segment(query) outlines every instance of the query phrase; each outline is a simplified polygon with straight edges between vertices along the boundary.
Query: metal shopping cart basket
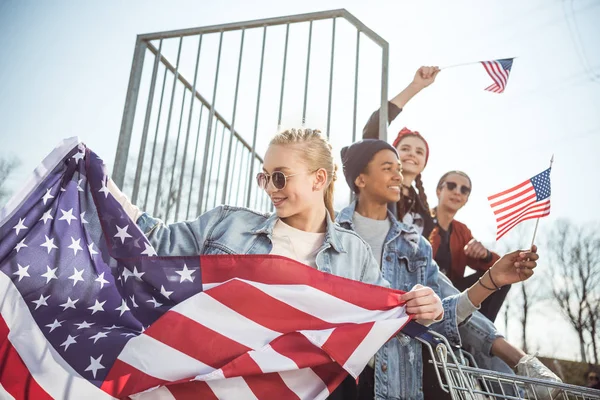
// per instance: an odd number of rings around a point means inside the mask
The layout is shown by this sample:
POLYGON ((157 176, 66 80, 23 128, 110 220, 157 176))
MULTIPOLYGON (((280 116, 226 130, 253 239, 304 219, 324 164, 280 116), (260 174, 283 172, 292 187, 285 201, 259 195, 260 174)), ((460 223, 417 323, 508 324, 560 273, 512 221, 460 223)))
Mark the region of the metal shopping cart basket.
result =
POLYGON ((450 395, 452 399, 481 400, 509 399, 513 400, 528 399, 542 400, 549 399, 562 399, 600 400, 600 390, 515 375, 480 369, 471 355, 461 350, 455 353, 445 337, 431 330, 416 328, 412 330, 409 326, 404 332, 421 342, 428 350, 431 356, 430 366, 425 364, 424 368, 435 368, 437 378, 442 389, 450 395))

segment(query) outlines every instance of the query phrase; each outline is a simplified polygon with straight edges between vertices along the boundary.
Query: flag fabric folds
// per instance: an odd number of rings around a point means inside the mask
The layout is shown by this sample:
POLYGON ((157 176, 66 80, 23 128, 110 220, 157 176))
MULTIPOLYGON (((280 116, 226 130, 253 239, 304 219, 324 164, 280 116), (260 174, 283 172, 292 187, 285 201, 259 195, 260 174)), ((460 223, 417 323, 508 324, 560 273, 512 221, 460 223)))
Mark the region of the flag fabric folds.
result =
POLYGON ((379 348, 410 320, 397 296, 402 292, 357 282, 324 273, 286 258, 266 255, 220 255, 185 257, 160 257, 107 189, 108 177, 101 159, 74 138, 66 140, 45 159, 26 186, 0 212, 0 397, 23 399, 95 398, 177 399, 191 396, 210 399, 326 398, 348 373, 356 377, 379 348))
POLYGON ((493 212, 496 217, 497 229, 497 236, 496 240, 498 240, 514 227, 523 221, 530 219, 540 218, 550 214, 550 205, 551 185, 550 176, 551 168, 548 169, 521 183, 509 189, 488 197, 493 212))
POLYGON ((510 58, 508 59, 503 59, 488 61, 483 61, 481 62, 489 76, 490 76, 494 83, 491 85, 485 88, 486 91, 490 91, 496 93, 503 93, 505 89, 508 82, 509 74, 511 70, 514 58, 510 58))

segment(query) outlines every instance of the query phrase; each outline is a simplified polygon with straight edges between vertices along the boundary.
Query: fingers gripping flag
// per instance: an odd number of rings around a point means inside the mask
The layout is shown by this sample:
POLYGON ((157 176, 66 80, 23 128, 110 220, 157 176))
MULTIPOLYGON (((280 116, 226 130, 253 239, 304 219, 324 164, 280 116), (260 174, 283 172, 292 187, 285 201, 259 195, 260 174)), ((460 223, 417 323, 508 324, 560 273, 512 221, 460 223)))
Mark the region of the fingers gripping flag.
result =
POLYGON ((74 138, 64 142, 37 168, 35 176, 0 212, 0 397, 45 399, 186 398, 190 395, 211 399, 326 398, 348 373, 356 377, 379 348, 410 320, 397 296, 401 292, 364 284, 327 274, 279 256, 232 256, 158 257, 148 241, 107 189, 108 178, 101 159, 74 138))

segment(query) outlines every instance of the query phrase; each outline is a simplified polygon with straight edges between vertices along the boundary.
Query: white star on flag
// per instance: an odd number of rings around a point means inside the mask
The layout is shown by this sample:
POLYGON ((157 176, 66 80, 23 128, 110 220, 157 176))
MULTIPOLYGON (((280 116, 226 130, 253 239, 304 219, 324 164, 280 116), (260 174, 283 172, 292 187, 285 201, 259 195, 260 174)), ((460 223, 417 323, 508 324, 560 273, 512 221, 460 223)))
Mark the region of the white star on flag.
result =
POLYGON ((54 244, 54 238, 51 239, 46 235, 45 234, 46 242, 40 245, 42 247, 46 247, 48 251, 48 253, 49 255, 52 249, 57 249, 59 248, 55 245, 54 244))
POLYGON ((30 277, 30 274, 29 276, 28 271, 29 265, 28 265, 24 267, 19 264, 17 264, 18 268, 18 271, 14 272, 13 275, 15 275, 19 276, 19 277, 18 281, 20 282, 21 281, 23 277, 30 277))
POLYGON ((40 294, 40 298, 37 300, 32 301, 32 303, 36 304, 36 306, 35 310, 42 306, 48 306, 47 302, 46 301, 50 296, 44 297, 43 294, 40 294))
POLYGON ((82 271, 76 270, 78 269, 74 267, 74 273, 67 279, 72 279, 73 281, 73 286, 75 286, 78 281, 82 281, 83 282, 84 280, 82 276, 84 269, 80 270, 82 271))
POLYGON ((135 300, 134 295, 131 295, 130 297, 132 304, 132 305, 134 308, 138 308, 139 307, 136 303, 135 300))
POLYGON ((145 246, 145 250, 140 254, 142 254, 150 256, 157 256, 157 254, 155 250, 152 246, 147 243, 144 243, 145 246))
POLYGON ((78 239, 76 240, 72 237, 71 236, 72 244, 67 247, 73 249, 75 255, 78 253, 76 252, 82 250, 80 243, 81 239, 78 239))
POLYGON ((90 366, 87 367, 85 371, 92 371, 93 377, 96 378, 96 374, 99 369, 104 369, 105 367, 100 364, 103 355, 101 355, 96 359, 94 359, 94 358, 90 356, 90 366))
POLYGON ((128 268, 124 267, 121 275, 123 278, 123 282, 126 283, 128 278, 134 275, 128 268))
POLYGON ((44 221, 44 226, 49 219, 54 219, 51 214, 52 209, 50 209, 46 211, 40 219, 44 221))
POLYGON ((170 299, 169 295, 170 296, 173 292, 174 291, 168 291, 163 287, 165 286, 161 285, 161 292, 160 290, 161 295, 163 295, 166 299, 170 299))
POLYGON ((94 306, 88 307, 88 309, 92 310, 92 315, 99 311, 104 311, 103 306, 106 302, 107 301, 103 301, 101 304, 96 298, 94 306))
POLYGON ((188 280, 192 283, 194 281, 194 277, 190 276, 196 271, 194 270, 189 270, 186 265, 185 263, 184 266, 182 270, 180 271, 175 271, 179 276, 180 274, 180 283, 184 282, 184 281, 188 280))
POLYGON ((50 269, 48 265, 46 273, 42 274, 41 276, 45 278, 46 278, 46 284, 47 284, 53 279, 58 279, 55 273, 56 272, 58 268, 50 269))
POLYGON ((122 244, 124 243, 125 239, 125 238, 129 238, 133 237, 131 235, 127 233, 128 225, 122 228, 117 225, 115 225, 117 230, 118 230, 117 234, 114 235, 114 237, 117 237, 121 239, 122 244))
POLYGON ((76 309, 75 305, 78 301, 80 299, 71 300, 69 296, 68 299, 66 303, 59 305, 62 307, 64 312, 67 308, 71 308, 76 309))
POLYGON ((89 328, 96 323, 88 323, 88 322, 84 320, 82 323, 75 323, 74 325, 78 326, 77 330, 89 328))
POLYGON ((110 192, 107 186, 105 181, 103 181, 101 182, 102 186, 101 189, 98 190, 98 192, 103 193, 105 196, 105 200, 110 192))
POLYGON ((18 236, 21 230, 28 229, 28 227, 24 225, 24 223, 25 219, 23 218, 21 219, 20 217, 18 224, 11 228, 16 230, 16 235, 18 236))
POLYGON ((73 209, 72 207, 68 212, 67 210, 67 212, 62 209, 59 210, 64 214, 58 219, 67 221, 68 225, 70 225, 70 222, 73 220, 77 220, 77 218, 72 215, 73 209))
POLYGON ((104 329, 110 330, 122 328, 122 326, 118 326, 114 324, 110 327, 105 327, 104 329))
POLYGON ((100 254, 98 252, 93 249, 94 243, 90 243, 88 246, 88 251, 89 249, 90 256, 92 256, 96 254, 100 254))
POLYGON ((94 343, 96 343, 98 339, 105 338, 107 337, 107 333, 99 331, 96 335, 94 335, 89 338, 90 340, 94 340, 94 343))
POLYGON ((53 323, 45 325, 45 326, 50 328, 49 333, 51 333, 55 328, 60 327, 62 326, 62 322, 64 322, 65 321, 61 321, 59 322, 56 318, 53 323))
POLYGON ((75 159, 76 163, 80 162, 78 161, 84 158, 85 154, 86 153, 78 152, 73 156, 70 158, 75 159))
POLYGON ((82 224, 86 224, 90 223, 84 218, 86 212, 85 211, 81 213, 80 214, 80 219, 82 224))
POLYGON ((49 187, 46 192, 42 198, 44 206, 45 204, 46 206, 47 201, 55 197, 50 194, 51 189, 49 187))
POLYGON ((21 248, 25 247, 29 247, 25 244, 25 238, 23 238, 17 245, 15 248, 15 249, 17 253, 19 252, 21 248))
POLYGON ((154 305, 154 308, 157 308, 161 306, 163 304, 159 302, 154 298, 153 296, 151 300, 147 300, 146 302, 155 304, 154 305))
POLYGON ((104 278, 104 273, 106 272, 102 272, 95 281, 95 282, 99 282, 101 285, 101 289, 103 288, 104 284, 108 284, 110 282, 105 279, 104 278))
POLYGON ((142 276, 146 273, 144 272, 138 272, 136 266, 134 266, 134 271, 133 269, 132 275, 137 279, 141 281, 142 280, 142 276))
POLYGON ((130 311, 129 307, 127 305, 125 300, 123 298, 121 306, 116 308, 115 310, 121 311, 120 312, 119 316, 122 316, 124 312, 129 311, 130 311))
POLYGON ((73 337, 69 335, 68 335, 67 339, 59 346, 65 346, 64 352, 65 351, 66 351, 71 344, 78 343, 74 340, 79 336, 77 335, 73 337))
POLYGON ((83 179, 79 179, 77 186, 77 190, 83 192, 84 190, 85 189, 81 188, 81 185, 80 187, 82 180, 83 182, 83 179))

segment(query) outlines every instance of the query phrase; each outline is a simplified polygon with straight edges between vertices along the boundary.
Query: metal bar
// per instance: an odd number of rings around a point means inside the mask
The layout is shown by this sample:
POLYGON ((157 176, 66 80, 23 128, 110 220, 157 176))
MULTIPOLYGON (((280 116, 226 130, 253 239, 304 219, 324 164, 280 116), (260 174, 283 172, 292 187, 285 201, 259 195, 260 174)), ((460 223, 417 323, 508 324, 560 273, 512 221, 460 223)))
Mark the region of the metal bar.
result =
MULTIPOLYGON (((196 90, 197 77, 199 64, 202 45, 202 40, 203 36, 200 34, 195 66, 192 96, 188 118, 187 126, 185 143, 182 162, 181 167, 181 172, 178 191, 177 199, 177 203, 175 213, 175 220, 178 220, 179 216, 179 213, 185 168, 187 157, 188 145, 191 125, 193 114, 193 109, 195 101, 193 94, 196 90)), ((191 188, 193 181, 193 174, 192 174, 190 184, 191 188)))
MULTIPOLYGON (((251 157, 250 162, 250 169, 248 177, 248 184, 251 189, 252 181, 253 169, 254 165, 253 161, 256 155, 256 146, 258 123, 258 118, 260 106, 260 97, 261 93, 263 72, 265 47, 267 29, 266 25, 263 29, 263 36, 261 56, 259 79, 258 86, 255 119, 251 157)), ((248 195, 246 201, 246 207, 249 207, 250 202, 251 198, 251 190, 249 190, 248 195)))
MULTIPOLYGON (((196 91, 194 95, 206 108, 211 109, 211 103, 207 100, 197 91, 196 91)), ((219 112, 215 110, 214 115, 220 122, 228 128, 231 129, 231 126, 219 112)), ((161 56, 161 61, 165 66, 169 70, 174 73, 176 68, 163 56, 161 56)), ((193 88, 192 84, 187 81, 182 75, 178 75, 178 79, 184 86, 190 90, 194 89, 193 88)), ((251 147, 236 130, 235 135, 238 140, 250 151, 251 147)), ((157 50, 151 43, 148 43, 148 49, 156 54, 157 50)), ((257 155, 258 159, 262 162, 262 158, 257 155)))
POLYGON ((356 140, 357 111, 358 84, 359 63, 360 47, 360 30, 357 30, 356 47, 355 73, 354 92, 354 97, 353 120, 353 131, 352 142, 354 143, 356 140))
MULTIPOLYGON (((173 85, 171 95, 167 124, 165 132, 165 140, 163 144, 163 150, 161 159, 161 163, 160 167, 155 201, 153 213, 154 214, 158 213, 157 212, 160 199, 160 192, 162 181, 163 172, 165 159, 168 146, 168 138, 172 114, 173 108, 174 96, 177 82, 178 70, 181 52, 183 37, 181 37, 179 43, 177 59, 176 65, 176 69, 174 74, 173 85)), ((171 195, 168 192, 167 196, 171 195)), ((168 205, 168 199, 167 201, 167 207, 168 205)))
POLYGON ((120 132, 112 175, 112 179, 119 188, 123 186, 130 146, 131 142, 132 132, 142 73, 147 42, 138 35, 136 41, 134 53, 125 103, 120 132))
MULTIPOLYGON (((155 88, 159 62, 159 56, 155 56, 155 61, 154 61, 146 111, 142 133, 142 136, 135 175, 131 202, 136 205, 137 201, 137 196, 138 196, 145 153, 147 141, 148 130, 150 121, 151 113, 153 106, 155 88)), ((161 53, 162 45, 162 40, 160 40, 158 52, 161 53)))
POLYGON ((279 130, 281 129, 282 113, 282 109, 284 94, 285 80, 287 64, 288 44, 289 33, 289 29, 290 25, 288 23, 286 26, 286 34, 285 41, 284 56, 282 72, 281 91, 280 96, 279 109, 277 129, 279 130))
MULTIPOLYGON (((240 164, 238 164, 238 152, 240 145, 240 144, 237 140, 235 143, 235 149, 233 162, 234 168, 231 172, 232 174, 235 173, 236 168, 239 171, 241 168, 238 169, 238 165, 242 165, 240 160, 240 164)), ((226 204, 230 204, 231 202, 232 195, 233 189, 228 192, 227 200, 226 204)), ((239 189, 240 185, 238 184, 234 187, 236 187, 236 190, 235 201, 237 205, 237 201, 239 194, 239 189)))
POLYGON ((387 42, 382 45, 382 61, 381 84, 381 99, 379 119, 379 139, 383 140, 387 140, 388 114, 388 80, 389 58, 389 46, 387 42))
POLYGON ((309 35, 308 42, 307 57, 306 70, 305 79, 304 100, 303 105, 302 124, 304 127, 306 120, 306 113, 307 101, 308 87, 310 67, 311 50, 312 40, 312 33, 313 21, 310 21, 309 28, 309 35))
POLYGON ((226 198, 228 190, 229 176, 231 157, 232 148, 234 136, 237 107, 238 93, 239 89, 240 75, 242 64, 242 57, 244 44, 245 30, 242 30, 239 54, 238 63, 235 92, 234 95, 234 99, 232 119, 230 133, 230 137, 228 149, 226 167, 224 181, 223 192, 221 202, 222 204, 226 204, 226 198))
POLYGON ((148 172, 148 177, 144 199, 143 207, 144 211, 147 207, 148 198, 150 191, 152 174, 156 148, 157 144, 159 127, 162 113, 162 108, 166 83, 168 69, 165 67, 161 92, 161 96, 160 100, 155 132, 150 165, 148 172))
POLYGON ((304 22, 311 20, 313 21, 329 19, 337 17, 342 17, 361 31, 368 37, 380 46, 387 42, 353 15, 344 9, 331 10, 272 18, 215 25, 162 32, 158 32, 139 35, 143 39, 148 41, 153 40, 195 35, 202 34, 222 32, 243 29, 260 28, 260 27, 281 25, 304 22))
MULTIPOLYGON (((171 170, 171 176, 169 186, 169 190, 168 194, 170 198, 174 190, 173 186, 177 161, 177 157, 179 149, 179 145, 183 120, 187 90, 184 87, 179 121, 176 141, 175 144, 175 150, 173 158, 173 162, 171 170)), ((170 214, 171 206, 167 201, 167 207, 165 217, 165 221, 167 221, 170 214)), ((182 177, 184 172, 182 169, 180 172, 182 177)), ((179 199, 175 199, 173 200, 179 202, 179 199)))
POLYGON ((333 75, 334 65, 335 44, 336 24, 336 18, 333 18, 332 25, 332 40, 331 49, 330 72, 329 88, 328 99, 327 122, 326 133, 328 140, 330 136, 331 116, 332 92, 333 75))
MULTIPOLYGON (((217 166, 217 172, 216 176, 217 180, 215 188, 215 195, 213 201, 213 208, 216 207, 217 203, 217 195, 219 188, 220 173, 221 169, 223 150, 224 145, 225 141, 225 131, 226 129, 224 125, 223 127, 221 137, 220 149, 218 155, 219 153, 219 158, 217 166)), ((225 190, 223 190, 224 194, 225 190)))
POLYGON ((212 136, 210 145, 212 149, 210 153, 210 162, 208 165, 208 179, 206 191, 206 195, 203 200, 204 205, 203 206, 203 212, 206 212, 208 209, 208 200, 210 196, 211 188, 211 180, 214 163, 214 157, 217 138, 216 132, 218 128, 219 121, 215 119, 215 126, 214 128, 215 134, 213 138, 212 136))
POLYGON ((186 214, 186 219, 189 219, 189 216, 191 204, 191 196, 193 189, 193 184, 197 157, 198 149, 199 142, 202 117, 204 106, 202 103, 201 106, 199 117, 197 133, 195 148, 194 155, 194 159, 192 164, 192 168, 191 177, 192 181, 188 195, 188 204, 186 214))
MULTIPOLYGON (((247 166, 249 163, 250 158, 251 154, 250 151, 246 151, 244 155, 244 148, 242 148, 242 160, 241 169, 243 169, 246 165, 245 172, 248 173, 248 169, 247 166)), ((243 185, 242 196, 241 201, 237 204, 242 205, 243 205, 245 201, 246 194, 248 187, 248 180, 244 179, 243 181, 242 179, 243 185)))
POLYGON ((198 204, 198 215, 202 214, 200 208, 203 202, 204 188, 206 181, 206 169, 208 158, 208 150, 211 138, 213 120, 215 113, 215 105, 218 83, 223 36, 223 32, 221 32, 220 35, 218 52, 216 69, 215 74, 215 80, 213 90, 213 94, 212 101, 210 107, 210 113, 208 122, 207 135, 205 143, 205 150, 203 160, 203 165, 201 173, 198 204))

